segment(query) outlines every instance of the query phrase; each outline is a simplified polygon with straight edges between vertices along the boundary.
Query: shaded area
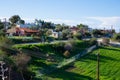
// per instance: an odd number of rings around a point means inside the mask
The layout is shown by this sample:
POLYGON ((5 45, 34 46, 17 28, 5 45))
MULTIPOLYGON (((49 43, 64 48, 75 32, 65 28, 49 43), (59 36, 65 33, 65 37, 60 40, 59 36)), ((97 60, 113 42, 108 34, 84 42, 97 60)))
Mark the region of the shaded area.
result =
POLYGON ((62 69, 57 69, 59 70, 56 70, 50 74, 46 76, 48 76, 54 78, 59 78, 63 80, 94 80, 94 79, 88 76, 81 75, 76 73, 70 72, 68 72, 62 69))
POLYGON ((99 48, 104 49, 116 51, 120 51, 120 49, 114 48, 105 47, 101 47, 99 48))
MULTIPOLYGON (((97 55, 95 54, 91 54, 91 53, 87 55, 86 55, 82 58, 77 61, 81 61, 86 62, 90 60, 97 61, 97 55)), ((116 61, 120 61, 115 58, 106 56, 100 55, 100 62, 106 62, 106 60, 110 60, 113 61, 111 60, 116 61)))
MULTIPOLYGON (((96 51, 96 50, 93 51, 83 57, 81 59, 78 59, 78 61, 83 61, 86 62, 90 60, 92 60, 92 61, 97 61, 97 54, 99 51, 96 52, 96 53, 93 54, 94 51, 96 51)), ((102 53, 100 52, 100 62, 106 62, 107 60, 111 60, 111 61, 119 61, 118 59, 114 58, 115 57, 105 56, 105 55, 103 55, 104 53, 103 52, 102 53)), ((103 49, 103 50, 120 51, 120 49, 115 48, 111 47, 109 48, 109 47, 100 47, 100 49, 103 49)), ((98 50, 98 49, 97 49, 98 50)))

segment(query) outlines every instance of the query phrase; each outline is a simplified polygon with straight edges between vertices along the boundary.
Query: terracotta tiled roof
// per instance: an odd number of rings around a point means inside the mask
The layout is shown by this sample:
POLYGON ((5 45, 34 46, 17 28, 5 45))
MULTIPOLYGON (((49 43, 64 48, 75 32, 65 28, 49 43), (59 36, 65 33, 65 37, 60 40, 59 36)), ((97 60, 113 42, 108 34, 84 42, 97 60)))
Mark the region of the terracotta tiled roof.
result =
POLYGON ((33 30, 26 28, 16 28, 16 31, 20 31, 24 30, 25 32, 34 33, 38 32, 38 30, 33 30))

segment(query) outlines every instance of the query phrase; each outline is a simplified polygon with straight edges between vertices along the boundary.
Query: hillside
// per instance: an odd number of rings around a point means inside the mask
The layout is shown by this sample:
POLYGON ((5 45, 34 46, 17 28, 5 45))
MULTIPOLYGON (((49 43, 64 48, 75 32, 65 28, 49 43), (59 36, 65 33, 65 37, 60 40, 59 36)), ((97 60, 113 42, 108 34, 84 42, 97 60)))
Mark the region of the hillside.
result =
POLYGON ((96 78, 96 65, 97 67, 96 63, 97 64, 96 58, 96 54, 100 49, 100 80, 120 80, 120 76, 119 78, 120 72, 120 48, 108 47, 101 47, 98 51, 98 49, 87 55, 70 65, 66 67, 63 69, 58 70, 54 72, 49 75, 43 76, 49 80, 95 80, 96 78))

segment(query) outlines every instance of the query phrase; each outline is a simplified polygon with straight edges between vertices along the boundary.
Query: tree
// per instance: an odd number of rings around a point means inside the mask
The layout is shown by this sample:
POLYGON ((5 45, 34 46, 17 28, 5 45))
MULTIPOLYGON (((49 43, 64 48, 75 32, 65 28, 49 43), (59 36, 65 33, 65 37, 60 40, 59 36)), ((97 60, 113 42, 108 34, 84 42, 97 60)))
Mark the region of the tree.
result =
POLYGON ((14 61, 14 62, 18 68, 18 69, 20 72, 23 79, 24 80, 25 80, 23 74, 23 69, 24 71, 26 67, 28 62, 30 61, 31 57, 23 53, 21 53, 17 54, 17 55, 13 57, 14 61))
POLYGON ((62 31, 62 38, 64 39, 68 39, 70 34, 70 30, 68 29, 66 29, 62 31))
POLYGON ((25 24, 25 21, 24 20, 20 20, 19 23, 21 24, 25 24))
POLYGON ((51 29, 50 31, 49 29, 46 33, 47 36, 50 36, 52 33, 51 29))
POLYGON ((4 24, 0 21, 0 30, 4 28, 4 24))
POLYGON ((75 38, 81 40, 82 38, 82 34, 80 33, 78 33, 74 35, 75 38))
POLYGON ((79 27, 77 28, 88 30, 88 25, 80 24, 76 26, 79 27))
POLYGON ((113 40, 120 42, 120 33, 118 33, 116 34, 113 35, 113 40))
POLYGON ((5 52, 3 52, 0 48, 0 61, 2 61, 6 55, 5 56, 5 52))
POLYGON ((56 31, 58 32, 63 30, 63 26, 61 24, 57 24, 55 28, 56 31))
POLYGON ((0 36, 5 36, 4 24, 0 21, 0 36))
MULTIPOLYGON (((3 36, 0 36, 0 52, 1 50, 0 54, 1 52, 1 56, 3 52, 4 56, 6 56, 11 55, 7 52, 10 52, 10 49, 13 44, 12 41, 7 38, 3 36)), ((4 57, 3 56, 3 58, 4 58, 4 57)))
POLYGON ((103 33, 99 30, 98 29, 95 29, 92 31, 92 35, 96 37, 104 35, 104 33, 103 33))
POLYGON ((44 21, 36 19, 35 18, 35 22, 34 22, 36 25, 36 29, 41 29, 41 28, 44 23, 44 21))
POLYGON ((0 36, 0 49, 3 50, 3 48, 6 49, 12 48, 11 47, 13 44, 11 40, 3 36, 0 36))
POLYGON ((0 36, 5 36, 5 31, 4 30, 0 30, 0 36))
POLYGON ((97 43, 97 39, 96 38, 92 38, 89 40, 89 44, 90 46, 98 44, 97 43))
POLYGON ((10 23, 13 25, 15 25, 18 21, 22 20, 21 19, 19 15, 13 15, 13 16, 9 18, 10 23))
POLYGON ((54 29, 55 27, 53 23, 49 22, 47 22, 43 21, 45 20, 35 19, 35 25, 36 23, 38 30, 39 28, 42 29, 46 29, 44 28, 50 29, 54 29))
POLYGON ((9 80, 12 80, 10 78, 11 74, 10 76, 11 69, 14 64, 13 65, 13 61, 9 56, 11 55, 7 52, 11 52, 9 51, 12 45, 12 43, 8 38, 1 36, 0 37, 0 60, 4 61, 8 66, 9 68, 9 80))

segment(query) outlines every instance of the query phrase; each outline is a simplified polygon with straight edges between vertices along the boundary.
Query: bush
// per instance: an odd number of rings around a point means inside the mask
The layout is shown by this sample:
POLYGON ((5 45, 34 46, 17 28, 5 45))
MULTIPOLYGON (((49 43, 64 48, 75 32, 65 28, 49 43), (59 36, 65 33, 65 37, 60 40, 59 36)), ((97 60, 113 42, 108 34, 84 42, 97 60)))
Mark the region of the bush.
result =
POLYGON ((86 37, 91 37, 91 34, 89 32, 85 32, 86 37))
POLYGON ((75 35, 74 36, 74 37, 80 40, 82 39, 82 34, 78 33, 75 35))
POLYGON ((98 44, 97 43, 97 39, 95 38, 91 38, 89 42, 90 46, 98 44))
POLYGON ((79 52, 84 50, 86 48, 90 46, 88 41, 75 40, 71 40, 68 42, 57 42, 53 44, 45 43, 47 44, 35 44, 25 45, 27 44, 23 45, 16 45, 12 47, 16 49, 20 49, 20 48, 24 50, 25 49, 31 50, 35 52, 38 51, 42 53, 44 54, 42 55, 49 53, 53 53, 59 56, 63 57, 65 55, 63 55, 66 50, 70 51, 71 55, 69 56, 74 56, 74 55, 79 53, 79 52))
POLYGON ((113 40, 120 42, 120 33, 116 34, 113 35, 113 40))
POLYGON ((67 49, 67 51, 65 51, 63 55, 68 58, 69 56, 70 58, 70 53, 67 49))
POLYGON ((110 43, 110 39, 108 38, 102 38, 102 42, 104 45, 108 45, 110 43))
POLYGON ((64 46, 65 49, 67 50, 71 50, 72 48, 72 44, 70 43, 66 43, 64 46))
POLYGON ((14 36, 12 37, 8 37, 11 41, 12 39, 12 42, 16 43, 14 44, 25 43, 36 42, 40 42, 42 40, 38 37, 20 37, 14 36))
POLYGON ((0 31, 0 36, 5 36, 5 31, 1 30, 0 31))
POLYGON ((45 37, 48 39, 45 41, 50 42, 51 42, 55 40, 55 38, 53 37, 45 37))

